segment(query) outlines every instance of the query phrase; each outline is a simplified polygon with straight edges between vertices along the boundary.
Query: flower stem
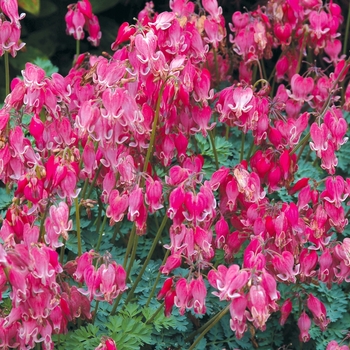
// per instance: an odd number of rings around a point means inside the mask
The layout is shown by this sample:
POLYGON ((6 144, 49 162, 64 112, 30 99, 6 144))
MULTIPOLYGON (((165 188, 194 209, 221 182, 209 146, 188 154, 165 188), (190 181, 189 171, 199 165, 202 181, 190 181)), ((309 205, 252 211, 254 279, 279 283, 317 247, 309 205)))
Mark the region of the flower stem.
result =
POLYGON ((63 243, 65 243, 61 246, 60 253, 59 261, 62 265, 64 260, 64 256, 66 241, 64 238, 63 243))
POLYGON ((139 236, 137 235, 136 234, 133 241, 131 257, 130 258, 129 265, 127 269, 127 278, 125 279, 129 280, 130 273, 136 256, 137 247, 139 236))
POLYGON ((44 226, 45 220, 47 216, 49 210, 49 206, 48 204, 43 215, 40 222, 40 233, 39 238, 40 236, 40 242, 44 242, 44 238, 45 230, 44 226))
POLYGON ((265 60, 261 59, 261 63, 260 63, 262 68, 263 78, 266 79, 267 79, 267 75, 264 63, 264 61, 265 60))
POLYGON ((76 219, 77 236, 78 246, 78 256, 81 256, 82 252, 81 239, 80 219, 80 208, 78 200, 78 197, 77 197, 73 200, 75 201, 76 219))
POLYGON ((96 303, 94 311, 92 320, 92 324, 94 324, 96 317, 96 316, 98 309, 99 305, 99 301, 96 301, 96 303))
POLYGON ((144 164, 143 171, 144 172, 146 172, 150 161, 152 156, 153 148, 155 140, 156 131, 159 117, 161 101, 166 84, 166 80, 162 85, 159 92, 159 95, 157 100, 155 114, 153 122, 151 135, 150 142, 147 152, 144 164))
POLYGON ((350 11, 348 11, 346 26, 345 31, 345 35, 343 49, 343 54, 346 55, 347 53, 347 48, 349 36, 350 26, 350 11))
POLYGON ((101 226, 100 229, 99 233, 99 237, 95 250, 97 252, 99 251, 102 240, 104 229, 105 225, 107 221, 107 215, 105 215, 101 226))
POLYGON ((217 151, 216 149, 214 137, 211 130, 208 131, 209 136, 212 146, 215 162, 216 167, 217 171, 219 169, 219 165, 217 151))
MULTIPOLYGON (((193 350, 204 336, 205 334, 209 332, 211 328, 217 324, 224 315, 228 312, 230 305, 227 305, 226 308, 219 312, 215 317, 210 320, 204 325, 196 331, 196 333, 201 332, 201 333, 195 341, 188 350, 193 350)), ((187 339, 191 338, 195 335, 191 334, 187 339)))
POLYGON ((127 264, 128 256, 130 253, 132 246, 136 231, 136 225, 134 224, 131 231, 127 246, 124 258, 123 266, 125 270, 127 264))
POLYGON ((303 56, 304 51, 306 43, 307 36, 307 32, 305 30, 302 43, 302 46, 300 50, 300 53, 298 61, 297 69, 296 70, 296 74, 298 74, 300 70, 303 56))
POLYGON ((216 83, 216 85, 219 85, 220 81, 220 78, 219 69, 217 55, 217 51, 214 47, 213 52, 213 54, 215 67, 216 83))
POLYGON ((119 294, 115 301, 111 311, 110 314, 112 316, 114 315, 121 299, 123 294, 121 294, 123 293, 119 294))
POLYGON ((5 74, 5 91, 6 97, 10 92, 10 80, 9 63, 9 55, 8 51, 5 51, 4 56, 5 74))
MULTIPOLYGON (((100 173, 102 168, 102 164, 100 164, 96 172, 90 187, 88 192, 86 198, 89 198, 92 192, 95 187, 96 182, 98 177, 100 173)), ((83 198, 86 199, 83 196, 84 194, 85 196, 85 191, 82 195, 82 199, 83 198)))
MULTIPOLYGON (((132 287, 128 293, 128 295, 125 301, 124 306, 125 307, 132 297, 135 290, 142 277, 143 274, 150 260, 157 245, 164 228, 167 222, 168 217, 165 215, 161 224, 154 239, 151 247, 149 252, 137 277, 132 287)), ((132 264, 131 263, 130 261, 130 267, 132 264)))
POLYGON ((144 323, 146 324, 150 324, 156 317, 163 308, 164 304, 164 303, 165 302, 161 303, 157 310, 153 313, 153 315, 144 323))
POLYGON ((227 125, 226 124, 225 138, 226 141, 228 141, 229 137, 230 127, 227 125))
POLYGON ((77 61, 79 54, 80 56, 80 40, 76 40, 76 59, 77 61))
POLYGON ((245 134, 246 133, 242 132, 241 139, 241 144, 240 157, 240 161, 241 163, 244 157, 244 150, 245 138, 245 134))
MULTIPOLYGON (((150 303, 153 297, 155 291, 157 287, 157 285, 161 275, 161 274, 160 270, 157 275, 156 279, 153 286, 146 303, 145 306, 147 307, 150 303)), ((167 259, 170 254, 170 250, 167 250, 161 265, 164 265, 167 259)))

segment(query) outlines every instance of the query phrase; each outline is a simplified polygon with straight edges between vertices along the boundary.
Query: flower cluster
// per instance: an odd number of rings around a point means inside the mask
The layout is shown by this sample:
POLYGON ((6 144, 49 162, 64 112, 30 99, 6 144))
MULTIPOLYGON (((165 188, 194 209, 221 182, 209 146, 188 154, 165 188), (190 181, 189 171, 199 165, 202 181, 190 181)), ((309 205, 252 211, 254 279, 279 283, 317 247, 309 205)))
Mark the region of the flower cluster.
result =
POLYGON ((5 52, 9 52, 13 58, 17 55, 17 51, 21 50, 25 44, 20 41, 21 29, 20 21, 25 17, 25 14, 23 13, 19 15, 18 10, 17 0, 8 0, 4 1, 0 1, 0 57, 4 55, 5 52))
MULTIPOLYGON (((123 292, 128 293, 125 306, 132 297, 138 282, 128 279, 137 248, 138 236, 148 237, 149 218, 164 217, 154 240, 155 247, 166 224, 169 232, 164 248, 169 252, 159 272, 168 276, 156 298, 164 301, 165 315, 169 317, 175 305, 182 316, 191 309, 195 314, 206 315, 208 288, 230 312, 230 327, 239 340, 250 327, 264 331, 272 313, 281 312, 280 325, 284 324, 297 303, 299 310, 298 324, 301 342, 309 341, 312 320, 323 332, 330 323, 324 303, 303 285, 323 283, 330 288, 335 283, 350 282, 350 239, 342 236, 348 223, 347 200, 350 194, 350 179, 336 174, 337 152, 347 141, 347 123, 342 110, 350 108, 350 88, 341 96, 340 86, 346 83, 350 61, 340 54, 339 26, 342 21, 340 7, 332 2, 324 6, 319 0, 302 2, 271 0, 266 7, 247 13, 235 12, 232 17, 230 41, 233 48, 227 48, 225 19, 216 0, 201 0, 201 15, 196 13, 194 3, 184 0, 170 0, 170 12, 156 13, 152 2, 146 4, 135 25, 123 22, 111 48, 114 53, 101 55, 79 54, 66 77, 56 72, 48 78, 43 69, 28 62, 22 72, 23 79, 13 78, 10 93, 0 111, 0 178, 15 194, 0 228, 0 296, 10 289, 11 310, 0 313, 0 348, 32 348, 39 342, 46 349, 53 349, 52 333, 65 333, 78 318, 91 320, 90 302, 114 304, 111 314, 115 312, 123 292), (215 133, 224 133, 227 140, 235 138, 234 127, 251 139, 252 146, 245 157, 243 144, 240 160, 231 166, 219 164, 215 146, 215 133), (99 255, 106 220, 117 228, 127 222, 133 227, 125 238, 127 246, 123 266, 114 261, 110 253, 99 255), (99 242, 88 252, 81 252, 80 214, 85 209, 88 215, 97 204, 101 216, 99 242), (298 167, 303 151, 309 145, 309 155, 328 174, 321 180, 298 176, 298 167), (206 173, 208 160, 196 148, 197 134, 210 139, 217 171, 206 173), (275 66, 276 77, 272 86, 261 63, 271 58, 276 48, 281 54, 275 66), (313 66, 302 69, 306 50, 329 65, 328 70, 313 66), (64 249, 74 233, 77 237, 77 251, 65 260, 64 249), (296 286, 286 298, 282 297, 278 287, 283 284, 296 286), (234 53, 238 80, 230 72, 230 56, 234 53), (290 200, 280 200, 277 193, 284 188, 290 200), (31 116, 27 126, 23 115, 31 116), (218 84, 225 79, 225 89, 218 84), (71 215, 74 208, 75 226, 71 215)), ((84 38, 85 28, 93 45, 98 45, 101 35, 97 19, 88 0, 67 7, 67 32, 79 41, 84 38)), ((0 1, 2 11, 11 19, 8 25, 19 27, 13 1, 0 1)), ((114 340, 103 335, 97 349, 117 349, 114 340)), ((2 50, 17 50, 19 43, 9 46, 7 38, 2 50)), ((339 344, 333 340, 327 347, 334 350, 339 344)), ((145 262, 145 267, 154 252, 153 247, 145 262)))
POLYGON ((100 28, 99 22, 97 16, 93 14, 91 4, 89 0, 82 0, 74 4, 70 4, 68 7, 68 11, 65 17, 67 34, 72 35, 77 40, 81 40, 85 38, 84 29, 88 32, 89 36, 87 38, 88 42, 89 40, 93 46, 98 46, 102 35, 100 28))

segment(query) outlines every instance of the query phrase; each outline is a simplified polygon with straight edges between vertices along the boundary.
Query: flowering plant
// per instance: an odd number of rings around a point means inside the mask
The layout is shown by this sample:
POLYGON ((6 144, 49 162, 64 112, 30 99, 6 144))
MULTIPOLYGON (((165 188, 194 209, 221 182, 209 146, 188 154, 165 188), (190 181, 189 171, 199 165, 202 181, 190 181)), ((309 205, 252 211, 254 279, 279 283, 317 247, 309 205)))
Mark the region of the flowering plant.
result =
MULTIPOLYGON (((158 349, 171 348, 285 348, 309 342, 322 349, 348 349, 350 258, 350 235, 348 231, 350 180, 347 176, 350 154, 346 149, 350 96, 347 50, 347 36, 341 41, 340 26, 343 21, 341 7, 334 2, 273 0, 251 12, 235 12, 227 28, 218 0, 203 0, 196 5, 188 0, 170 0, 170 12, 156 13, 152 2, 147 3, 134 24, 122 23, 109 53, 98 56, 77 52, 72 68, 66 76, 56 73, 48 76, 43 68, 28 62, 22 72, 23 78, 5 79, 11 88, 0 111, 0 178, 6 187, 2 189, 3 198, 9 198, 0 231, 0 348, 29 349, 41 345, 43 349, 63 348, 130 349, 151 346, 158 349), (298 339, 283 332, 283 326, 294 332, 298 329, 298 339)), ((66 17, 67 32, 80 42, 88 31, 91 44, 98 45, 101 38, 99 23, 88 0, 69 5, 66 17)), ((19 39, 21 18, 16 0, 2 0, 0 54, 15 56, 23 46, 19 39)), ((349 14, 345 32, 349 33, 350 19, 349 14)))

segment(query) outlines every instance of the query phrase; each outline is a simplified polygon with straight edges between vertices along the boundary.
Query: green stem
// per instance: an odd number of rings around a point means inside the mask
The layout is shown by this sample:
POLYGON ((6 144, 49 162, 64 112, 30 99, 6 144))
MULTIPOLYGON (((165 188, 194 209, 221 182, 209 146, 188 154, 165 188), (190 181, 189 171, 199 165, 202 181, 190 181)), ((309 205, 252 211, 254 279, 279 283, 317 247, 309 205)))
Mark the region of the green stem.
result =
POLYGON ((302 43, 302 46, 300 50, 300 54, 299 56, 298 63, 296 71, 297 75, 299 73, 301 66, 302 59, 304 50, 305 49, 307 34, 307 32, 305 31, 302 43))
POLYGON ((240 161, 241 163, 244 157, 244 152, 245 136, 246 136, 244 132, 242 132, 241 139, 241 144, 240 157, 240 161))
POLYGON ((6 97, 10 92, 10 79, 9 62, 9 55, 8 51, 5 51, 4 55, 5 73, 5 91, 6 97))
POLYGON ((134 264, 135 256, 136 256, 137 244, 139 241, 139 236, 137 235, 135 235, 134 241, 132 246, 132 250, 131 254, 128 268, 126 272, 126 279, 128 280, 129 278, 132 266, 134 264))
POLYGON ((155 212, 154 217, 154 219, 157 230, 159 230, 159 224, 157 215, 155 212))
POLYGON ((78 200, 78 197, 76 197, 74 201, 75 201, 76 219, 77 236, 78 246, 78 256, 81 256, 82 252, 81 237, 80 219, 80 208, 78 200))
MULTIPOLYGON (((157 287, 158 282, 162 274, 159 270, 155 281, 153 286, 146 303, 145 306, 148 307, 153 297, 155 291, 157 287)), ((161 265, 164 265, 167 259, 170 254, 170 250, 167 250, 161 265)))
POLYGON ((125 279, 129 280, 129 278, 131 271, 136 255, 137 247, 139 236, 137 235, 135 235, 135 237, 133 241, 132 251, 129 263, 127 270, 127 278, 125 279))
POLYGON ((134 236, 135 238, 136 229, 136 225, 134 224, 131 231, 127 246, 124 258, 123 266, 125 270, 127 265, 128 256, 130 253, 133 244, 134 236))
POLYGON ((121 294, 123 293, 119 294, 115 301, 111 311, 110 314, 112 316, 114 315, 121 299, 123 294, 121 294))
POLYGON ((217 56, 217 52, 215 48, 214 47, 213 52, 215 68, 216 81, 216 85, 218 85, 220 82, 220 77, 218 63, 217 56))
POLYGON ((120 229, 121 223, 122 222, 117 222, 117 224, 115 226, 111 242, 112 242, 113 246, 115 244, 116 238, 117 235, 120 229))
MULTIPOLYGON (((145 270, 148 265, 149 261, 150 261, 156 247, 167 222, 168 217, 166 216, 168 215, 164 215, 162 222, 153 241, 152 245, 149 252, 137 277, 132 287, 128 293, 128 295, 125 301, 124 306, 128 305, 127 304, 133 296, 133 294, 136 288, 142 277, 145 270)), ((131 260, 130 265, 131 266, 132 265, 132 261, 131 260)))
POLYGON ((45 232, 44 223, 48 213, 49 209, 49 205, 47 205, 44 213, 40 223, 40 233, 39 237, 40 242, 44 242, 44 236, 45 232))
POLYGON ((76 40, 76 60, 77 60, 80 54, 80 40, 76 40))
POLYGON ((263 78, 266 79, 267 79, 266 69, 265 68, 264 61, 265 60, 261 59, 261 63, 260 63, 262 68, 263 78))
POLYGON ((95 250, 97 252, 99 251, 102 240, 104 229, 105 225, 107 221, 107 215, 105 215, 101 226, 100 229, 99 233, 99 237, 95 250))
MULTIPOLYGON (((81 193, 81 198, 84 199, 87 188, 89 181, 89 180, 87 177, 85 181, 84 182, 84 183, 81 193)), ((80 166, 79 169, 81 169, 80 166)))
POLYGON ((100 173, 102 168, 102 164, 100 164, 96 172, 93 180, 89 189, 89 191, 86 197, 87 198, 83 197, 85 196, 85 192, 82 193, 82 197, 80 198, 84 198, 84 199, 89 198, 92 192, 95 187, 96 182, 98 177, 100 173))
POLYGON ((208 131, 209 136, 212 146, 215 162, 216 167, 217 171, 219 169, 219 165, 217 152, 215 144, 215 141, 211 130, 208 131))
POLYGON ((300 151, 297 157, 297 164, 298 162, 299 161, 304 150, 307 144, 308 143, 304 143, 302 146, 300 151))
MULTIPOLYGON (((271 84, 271 79, 275 77, 276 67, 276 65, 274 65, 274 67, 268 79, 268 83, 271 84)), ((282 55, 281 53, 280 58, 282 55)), ((275 80, 274 78, 273 80, 275 80)))
POLYGON ((102 197, 97 194, 98 202, 98 214, 96 220, 96 231, 98 231, 100 230, 101 220, 103 209, 103 204, 101 198, 102 197))
POLYGON ((258 65, 256 64, 254 64, 253 70, 253 74, 252 81, 255 81, 256 79, 257 72, 258 68, 258 65))
MULTIPOLYGON (((132 242, 134 241, 134 238, 136 230, 136 226, 134 223, 132 230, 129 240, 126 253, 125 252, 124 263, 123 265, 125 270, 127 262, 127 257, 132 246, 133 246, 132 242)), ((136 248, 138 239, 138 235, 135 238, 136 243, 134 244, 134 248, 129 266, 127 273, 127 281, 129 276, 132 265, 132 263, 134 260, 136 252, 136 248)), ((115 301, 111 311, 109 315, 114 315, 121 299, 123 294, 119 294, 119 295, 115 301)))
POLYGON ((345 35, 343 49, 343 54, 346 55, 347 55, 347 48, 349 35, 350 27, 350 11, 348 11, 347 21, 346 24, 345 35))
POLYGON ((227 125, 226 124, 225 138, 226 141, 228 141, 229 137, 230 127, 227 125))
POLYGON ((292 155, 302 146, 308 142, 310 136, 310 132, 308 132, 303 138, 293 149, 290 153, 290 155, 292 155))
POLYGON ((268 85, 269 84, 266 79, 260 79, 256 81, 253 86, 254 88, 260 83, 265 83, 263 84, 268 85))
POLYGON ((64 254, 65 250, 66 240, 63 240, 63 244, 64 243, 62 247, 61 245, 60 254, 59 261, 62 265, 63 264, 64 258, 64 254))
POLYGON ((253 153, 254 153, 256 149, 256 144, 255 146, 254 142, 252 142, 250 147, 248 153, 246 160, 249 161, 250 158, 253 153))
POLYGON ((159 117, 161 101, 166 84, 166 80, 162 85, 160 89, 159 95, 157 101, 154 119, 153 122, 151 135, 150 142, 147 152, 144 164, 143 171, 143 172, 147 172, 148 165, 151 159, 154 144, 155 140, 156 131, 159 117))
POLYGON ((215 316, 215 318, 209 321, 202 327, 197 331, 203 330, 196 340, 195 341, 188 350, 193 350, 204 336, 205 336, 205 334, 209 332, 211 328, 217 324, 220 320, 229 310, 230 305, 227 305, 225 309, 224 309, 215 316))
POLYGON ((163 308, 164 306, 164 302, 163 302, 154 313, 145 323, 146 324, 150 324, 156 317, 163 308))
POLYGON ((99 305, 99 301, 96 301, 96 303, 94 311, 92 320, 92 324, 94 324, 96 317, 99 305))

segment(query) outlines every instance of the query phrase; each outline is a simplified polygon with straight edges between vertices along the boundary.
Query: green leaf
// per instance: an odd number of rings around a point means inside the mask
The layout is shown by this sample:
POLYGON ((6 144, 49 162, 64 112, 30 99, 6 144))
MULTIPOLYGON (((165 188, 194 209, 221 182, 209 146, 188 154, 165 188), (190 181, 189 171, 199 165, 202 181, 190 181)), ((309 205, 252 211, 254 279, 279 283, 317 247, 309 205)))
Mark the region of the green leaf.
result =
POLYGON ((129 313, 136 314, 135 305, 138 309, 138 313, 142 312, 137 304, 128 304, 125 310, 117 315, 112 317, 109 317, 106 326, 112 333, 108 332, 108 335, 112 337, 115 341, 117 345, 118 350, 136 350, 140 349, 142 345, 147 344, 152 344, 151 331, 152 326, 144 324, 141 317, 129 317, 125 315, 129 313))
POLYGON ((54 336, 53 338, 56 343, 60 340, 60 346, 57 346, 58 349, 73 349, 78 350, 93 349, 97 347, 100 342, 100 338, 99 327, 89 324, 85 327, 81 327, 73 332, 69 332, 66 336, 60 334, 60 338, 54 336))
POLYGON ((12 191, 9 193, 7 192, 5 187, 0 187, 0 209, 7 209, 10 204, 11 204, 13 197, 13 191, 12 191))
POLYGON ((40 0, 18 0, 18 6, 20 7, 27 12, 32 14, 34 15, 38 15, 40 11, 40 0))
POLYGON ((47 60, 49 59, 46 54, 43 53, 43 52, 36 48, 27 45, 25 51, 20 51, 15 58, 16 59, 10 59, 9 61, 11 66, 20 71, 24 69, 26 63, 28 62, 32 62, 39 57, 47 60))
POLYGON ((43 58, 37 57, 32 63, 40 67, 45 70, 46 74, 46 76, 50 77, 53 73, 57 73, 58 71, 58 67, 54 66, 50 60, 43 58))

